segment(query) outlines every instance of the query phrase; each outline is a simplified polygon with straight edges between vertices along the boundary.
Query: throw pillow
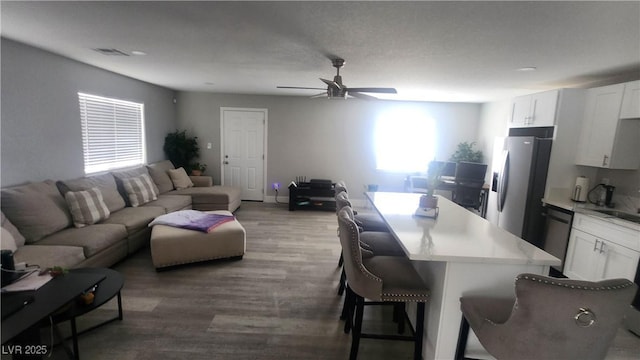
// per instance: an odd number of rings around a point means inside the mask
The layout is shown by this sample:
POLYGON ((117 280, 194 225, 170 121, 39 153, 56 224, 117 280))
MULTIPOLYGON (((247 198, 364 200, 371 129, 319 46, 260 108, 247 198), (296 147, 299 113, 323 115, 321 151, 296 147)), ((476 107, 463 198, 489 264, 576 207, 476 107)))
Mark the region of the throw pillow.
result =
POLYGON ((122 182, 128 197, 130 203, 132 207, 137 207, 145 204, 151 201, 157 200, 158 196, 156 188, 148 174, 143 174, 139 176, 130 178, 122 179, 122 182))
POLYGON ((110 173, 106 173, 106 174, 84 177, 71 180, 58 181, 57 184, 61 194, 65 195, 69 191, 84 191, 96 187, 100 190, 104 201, 112 214, 126 206, 125 201, 119 192, 114 176, 110 173))
POLYGON ((187 174, 184 168, 180 167, 181 168, 168 170, 168 173, 174 185, 177 190, 179 190, 195 186, 187 174))
POLYGON ((110 214, 110 212, 103 198, 101 191, 96 187, 86 190, 76 192, 70 191, 65 194, 65 199, 69 207, 75 227, 79 228, 96 223, 108 218, 110 214))

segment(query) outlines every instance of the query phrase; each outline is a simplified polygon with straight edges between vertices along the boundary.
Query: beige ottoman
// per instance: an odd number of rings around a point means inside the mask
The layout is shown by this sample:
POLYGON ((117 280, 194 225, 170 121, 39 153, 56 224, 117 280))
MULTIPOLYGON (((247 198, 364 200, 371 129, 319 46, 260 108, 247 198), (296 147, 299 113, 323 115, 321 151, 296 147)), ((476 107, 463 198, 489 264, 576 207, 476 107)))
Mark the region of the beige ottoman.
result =
MULTIPOLYGON (((236 220, 220 225, 208 233, 162 225, 154 225, 152 229, 150 244, 152 260, 156 269, 177 265, 223 258, 242 257, 245 252, 245 243, 246 233, 241 224, 236 220)), ((229 211, 220 210, 206 212, 211 214, 232 215, 229 211)))

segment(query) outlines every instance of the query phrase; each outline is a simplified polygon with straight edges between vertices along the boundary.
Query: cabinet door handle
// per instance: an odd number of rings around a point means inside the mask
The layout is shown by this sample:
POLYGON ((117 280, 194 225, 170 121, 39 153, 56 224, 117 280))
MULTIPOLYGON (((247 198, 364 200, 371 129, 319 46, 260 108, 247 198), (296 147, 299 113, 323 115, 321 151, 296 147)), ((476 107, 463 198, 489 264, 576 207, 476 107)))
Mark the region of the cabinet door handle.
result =
POLYGON ((607 166, 608 164, 607 165, 608 159, 609 157, 606 155, 604 155, 603 158, 602 166, 607 166))
POLYGON ((596 251, 598 246, 599 240, 595 239, 597 240, 595 241, 593 251, 596 251))
POLYGON ((599 250, 600 254, 604 253, 605 249, 604 248, 606 244, 602 241, 601 242, 600 248, 599 250))

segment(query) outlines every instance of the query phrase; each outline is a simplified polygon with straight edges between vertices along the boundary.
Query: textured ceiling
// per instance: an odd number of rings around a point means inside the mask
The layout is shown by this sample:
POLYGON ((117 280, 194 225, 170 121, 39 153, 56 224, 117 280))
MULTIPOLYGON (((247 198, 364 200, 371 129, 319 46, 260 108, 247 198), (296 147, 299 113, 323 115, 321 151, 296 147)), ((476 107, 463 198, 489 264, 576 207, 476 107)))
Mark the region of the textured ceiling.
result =
POLYGON ((482 102, 503 99, 516 95, 560 87, 584 87, 608 82, 640 78, 640 2, 352 2, 215 2, 211 1, 189 2, 18 2, 2 1, 0 7, 2 36, 130 77, 177 90, 231 93, 311 96, 319 91, 278 89, 277 85, 323 87, 318 77, 331 79, 335 74, 329 58, 343 57, 347 62, 341 73, 345 84, 351 87, 396 87, 399 93, 391 98, 437 101, 482 102), (145 51, 146 56, 115 57, 100 54, 92 48, 116 48, 128 53, 134 50, 145 51), (525 72, 515 69, 536 66, 538 71, 525 72))

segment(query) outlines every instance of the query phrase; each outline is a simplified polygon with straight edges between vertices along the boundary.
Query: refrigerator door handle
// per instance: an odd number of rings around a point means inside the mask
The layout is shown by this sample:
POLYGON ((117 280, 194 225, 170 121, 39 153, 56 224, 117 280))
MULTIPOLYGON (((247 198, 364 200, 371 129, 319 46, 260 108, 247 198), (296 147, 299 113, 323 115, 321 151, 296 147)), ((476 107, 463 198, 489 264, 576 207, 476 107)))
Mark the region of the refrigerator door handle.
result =
POLYGON ((498 199, 497 203, 498 211, 502 212, 503 207, 506 200, 506 193, 508 184, 509 162, 509 151, 504 151, 501 165, 501 169, 498 181, 498 199))

